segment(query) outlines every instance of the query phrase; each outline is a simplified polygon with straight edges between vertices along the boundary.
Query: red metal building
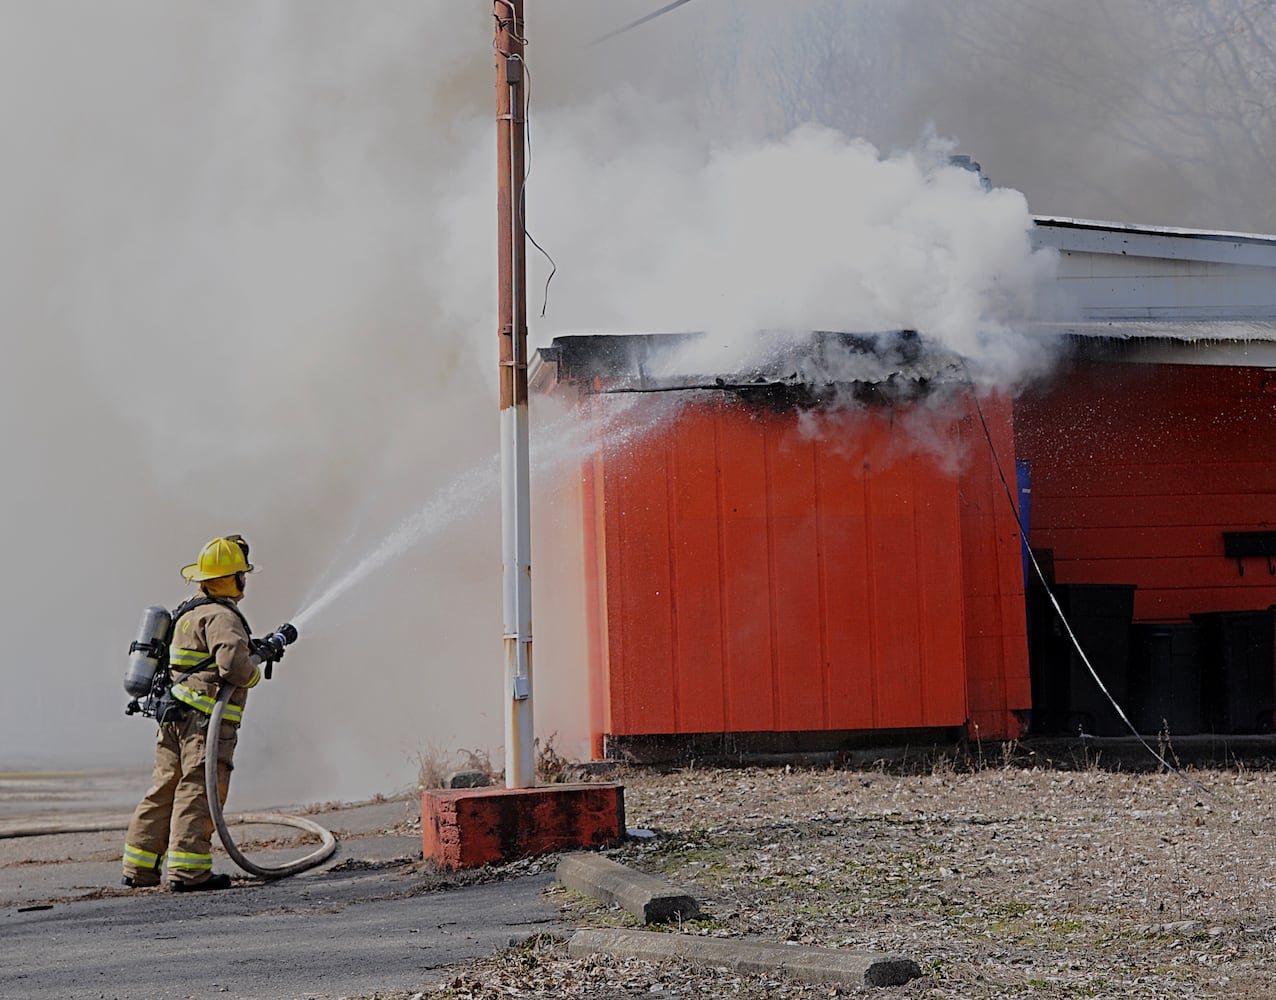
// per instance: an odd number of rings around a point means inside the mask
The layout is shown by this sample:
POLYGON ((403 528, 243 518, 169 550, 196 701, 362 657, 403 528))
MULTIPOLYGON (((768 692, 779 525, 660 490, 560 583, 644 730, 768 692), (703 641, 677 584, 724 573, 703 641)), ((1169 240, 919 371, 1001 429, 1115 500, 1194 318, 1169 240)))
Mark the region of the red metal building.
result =
POLYGON ((561 578, 583 576, 579 599, 596 755, 629 739, 710 734, 824 734, 833 740, 862 732, 1015 738, 1063 701, 1062 726, 1102 724, 1067 702, 1092 685, 1069 648, 1061 666, 1039 653, 1044 627, 1029 635, 1021 541, 1012 492, 1020 466, 1031 546, 1063 588, 1118 588, 1134 595, 1113 644, 1095 632, 1094 665, 1151 733, 1179 702, 1231 698, 1229 710, 1175 716, 1179 733, 1235 724, 1237 731, 1270 728, 1273 675, 1268 607, 1276 602, 1276 239, 1039 218, 1036 241, 1060 253, 1059 282, 1073 308, 1069 320, 1035 324, 1037 335, 1060 342, 1062 360, 1049 377, 1010 398, 975 398, 950 361, 924 358, 910 339, 819 335, 745 370, 689 376, 665 356, 681 336, 563 337, 539 354, 533 389, 574 407, 579 425, 602 427, 587 458, 564 476, 583 566, 557 567, 561 578), (1141 669, 1126 644, 1129 627, 1189 630, 1202 619, 1236 612, 1263 615, 1267 658, 1248 659, 1244 678, 1231 658, 1184 661, 1141 669), (832 349, 874 361, 824 379, 820 363, 832 349), (1042 669, 1069 671, 1062 689, 1041 681, 1042 669), (1253 688, 1260 710, 1244 725, 1226 717, 1248 712, 1253 688))
MULTIPOLYGON (((817 387, 767 372, 717 377, 710 383, 650 377, 647 362, 670 337, 560 337, 542 357, 535 384, 544 392, 570 395, 582 418, 605 428, 579 476, 585 552, 590 678, 597 691, 591 729, 599 737, 733 733, 806 733, 875 730, 972 730, 990 738, 1019 735, 1029 696, 1020 538, 972 395, 958 385, 933 394, 918 371, 899 375, 893 387, 874 381, 817 387)), ((982 399, 982 415, 1007 459, 1014 454, 1010 400, 982 399)))
MULTIPOLYGON (((1276 604, 1276 460, 1268 448, 1276 429, 1276 385, 1270 371, 1238 365, 1136 363, 1142 345, 1088 342, 1050 383, 1020 395, 1015 406, 1017 455, 1031 469, 1031 543, 1044 561, 1089 659, 1137 729, 1145 734, 1258 733, 1271 731, 1276 683, 1271 605, 1276 604)), ((1123 736, 1129 731, 1070 649, 1033 644, 1034 731, 1123 736)), ((1033 634, 1051 643, 1060 631, 1039 587, 1033 589, 1033 634)))
POLYGON ((1276 602, 1276 565, 1266 556, 1228 557, 1224 535, 1276 531, 1276 373, 1263 368, 1209 365, 1121 363, 1110 351, 1104 360, 1076 360, 1049 385, 1021 396, 1016 405, 1017 453, 1031 462, 1032 493, 1031 528, 1033 546, 1052 551, 1056 579, 1061 583, 1135 584, 1135 622, 1187 622, 1192 614, 1264 608, 1276 602))

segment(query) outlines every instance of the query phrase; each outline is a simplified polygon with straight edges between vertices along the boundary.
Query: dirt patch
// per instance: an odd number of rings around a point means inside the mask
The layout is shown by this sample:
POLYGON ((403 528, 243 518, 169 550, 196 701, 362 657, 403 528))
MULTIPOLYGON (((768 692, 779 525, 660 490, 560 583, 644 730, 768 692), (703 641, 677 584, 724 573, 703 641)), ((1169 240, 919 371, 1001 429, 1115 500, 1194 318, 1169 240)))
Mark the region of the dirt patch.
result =
MULTIPOLYGON (((654 830, 655 838, 608 853, 618 860, 692 890, 706 918, 670 931, 728 937, 737 935, 906 955, 922 964, 924 977, 889 994, 901 998, 1223 997, 1258 1000, 1276 996, 1276 922, 1270 908, 1276 881, 1276 776, 1268 772, 1194 771, 1191 785, 1176 775, 1033 769, 1010 764, 963 773, 942 765, 922 775, 901 776, 872 770, 705 769, 623 775, 629 826, 654 830)), ((566 998, 624 995, 770 997, 829 996, 833 990, 684 966, 601 959, 569 960, 562 942, 541 938, 469 969, 427 995, 485 998, 541 989, 566 998)), ((580 926, 634 925, 629 915, 559 889, 555 892, 570 921, 580 926)))

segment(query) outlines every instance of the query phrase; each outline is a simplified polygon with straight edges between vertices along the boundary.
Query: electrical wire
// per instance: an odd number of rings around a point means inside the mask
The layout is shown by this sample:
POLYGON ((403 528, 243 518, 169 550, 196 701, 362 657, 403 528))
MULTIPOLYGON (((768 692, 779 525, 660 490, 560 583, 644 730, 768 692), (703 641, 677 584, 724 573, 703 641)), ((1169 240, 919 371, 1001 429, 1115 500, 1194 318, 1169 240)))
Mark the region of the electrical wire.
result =
MULTIPOLYGON (((527 45, 527 39, 518 35, 514 30, 517 26, 517 19, 515 7, 509 0, 493 0, 493 16, 496 23, 498 33, 508 27, 510 35, 521 45, 527 45), (508 17, 504 19, 494 11, 498 7, 503 7, 507 9, 508 17)), ((492 48, 496 49, 495 35, 492 48)))
POLYGON ((642 25, 659 17, 691 1, 689 0, 677 0, 653 12, 603 35, 590 42, 586 47, 592 47, 642 25))
POLYGON ((526 82, 526 92, 524 112, 524 126, 526 145, 525 169, 519 193, 519 216, 524 235, 549 263, 551 270, 546 279, 543 291, 543 301, 540 316, 545 318, 547 307, 549 286, 557 271, 557 265, 552 256, 545 250, 528 229, 526 218, 526 186, 532 170, 532 146, 531 105, 532 87, 530 70, 525 59, 520 59, 523 65, 523 71, 526 82))
MULTIPOLYGON (((494 35, 493 50, 509 59, 517 60, 521 65, 526 85, 522 111, 526 146, 524 171, 517 198, 519 221, 524 235, 549 263, 551 269, 544 286, 541 317, 546 316, 549 286, 557 271, 557 264, 553 258, 528 230, 526 218, 526 188, 532 167, 531 102, 531 75, 528 63, 522 54, 509 53, 499 49, 494 35)), ((526 47, 529 40, 516 34, 513 29, 516 22, 513 5, 507 0, 494 0, 494 17, 498 34, 507 24, 511 35, 521 46, 526 47), (510 11, 509 19, 504 20, 495 11, 501 5, 510 11)), ((511 115, 515 114, 512 107, 511 115)))
POLYGON ((1079 657, 1097 686, 1113 707, 1122 721, 1143 747, 1163 766, 1206 797, 1217 799, 1218 794, 1204 787, 1168 761, 1143 738, 1106 686, 1093 666, 1074 632, 1030 544, 1012 491, 1009 485, 978 396, 978 392, 967 370, 966 379, 992 458, 1031 563, 1055 611, 1079 657))

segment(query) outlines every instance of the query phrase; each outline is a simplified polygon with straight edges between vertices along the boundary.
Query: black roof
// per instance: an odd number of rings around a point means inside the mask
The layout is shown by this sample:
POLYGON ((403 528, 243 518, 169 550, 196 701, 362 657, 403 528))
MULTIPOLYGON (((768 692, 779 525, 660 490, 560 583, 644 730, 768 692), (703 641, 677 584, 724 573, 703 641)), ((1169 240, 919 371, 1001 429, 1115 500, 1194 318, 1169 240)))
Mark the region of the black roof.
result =
POLYGON ((558 337, 538 351, 531 370, 532 385, 541 391, 552 391, 553 386, 565 383, 584 391, 616 392, 726 391, 738 394, 817 401, 825 392, 848 386, 866 393, 915 394, 933 380, 966 381, 960 358, 931 344, 910 330, 866 334, 824 331, 760 336, 750 350, 722 364, 727 352, 713 350, 713 343, 703 333, 617 334, 585 334, 558 337))

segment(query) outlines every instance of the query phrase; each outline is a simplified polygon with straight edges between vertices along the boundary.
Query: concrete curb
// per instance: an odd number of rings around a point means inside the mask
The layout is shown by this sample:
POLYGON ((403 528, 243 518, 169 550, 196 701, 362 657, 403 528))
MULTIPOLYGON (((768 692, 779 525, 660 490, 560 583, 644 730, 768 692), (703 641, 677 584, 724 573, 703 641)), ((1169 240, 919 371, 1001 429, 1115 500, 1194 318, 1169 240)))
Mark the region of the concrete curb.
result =
POLYGON ((557 868, 557 878, 567 888, 620 906, 644 923, 664 922, 675 919, 690 920, 699 916, 699 908, 695 899, 683 890, 677 889, 662 880, 631 869, 595 854, 574 854, 563 857, 557 868))
POLYGON ((784 973, 793 978, 811 984, 839 984, 849 986, 898 986, 922 975, 916 961, 900 957, 886 957, 869 953, 810 947, 780 945, 749 938, 710 938, 684 934, 618 929, 579 930, 569 942, 568 951, 572 957, 579 958, 598 953, 656 961, 678 958, 744 973, 784 973))

